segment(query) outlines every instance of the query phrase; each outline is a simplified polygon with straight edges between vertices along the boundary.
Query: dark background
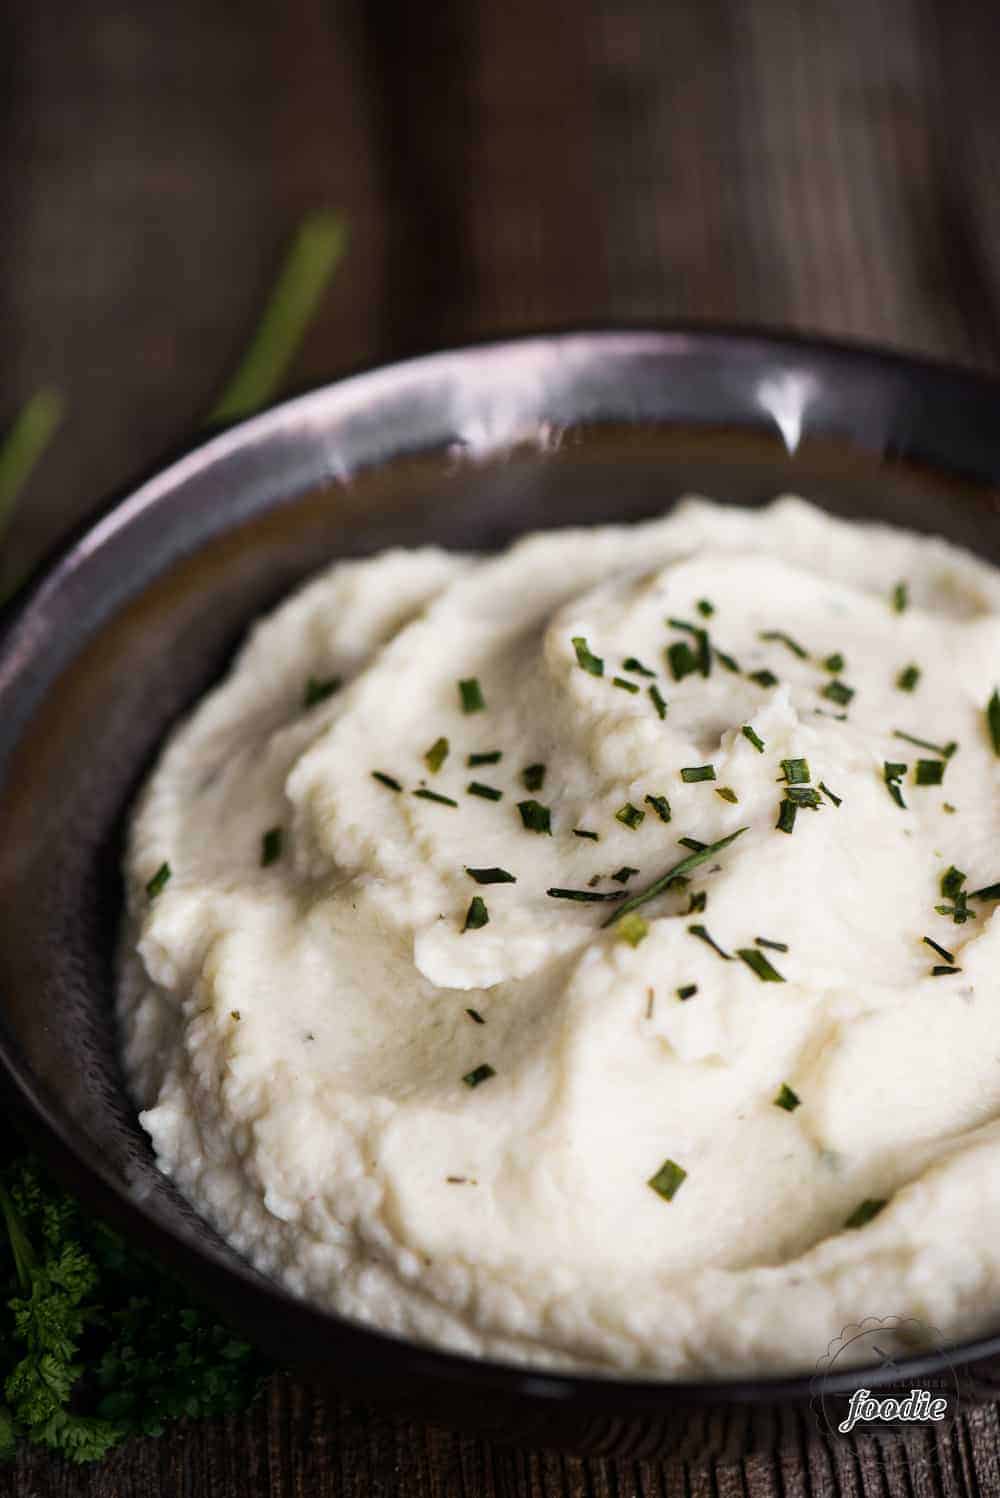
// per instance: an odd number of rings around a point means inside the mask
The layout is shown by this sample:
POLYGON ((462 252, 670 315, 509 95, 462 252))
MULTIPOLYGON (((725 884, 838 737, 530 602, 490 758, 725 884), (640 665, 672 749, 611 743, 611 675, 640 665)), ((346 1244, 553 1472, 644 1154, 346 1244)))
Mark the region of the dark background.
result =
MULTIPOLYGON (((684 318, 785 325, 1000 369, 1000 4, 991 0, 493 0, 232 0, 6 2, 0 19, 0 431, 38 385, 55 384, 67 398, 68 418, 28 488, 0 555, 0 589, 91 508, 193 436, 244 349, 289 237, 306 211, 323 204, 344 210, 352 245, 295 364, 290 388, 301 388, 358 365, 465 339, 547 325, 684 318)), ((993 1407, 969 1414, 937 1465, 891 1458, 887 1470, 804 1450, 712 1472, 534 1456, 426 1430, 281 1380, 247 1418, 136 1444, 99 1467, 74 1473, 36 1454, 0 1477, 0 1494, 375 1494, 624 1498, 628 1495, 1000 1494, 1000 1427, 993 1407)))

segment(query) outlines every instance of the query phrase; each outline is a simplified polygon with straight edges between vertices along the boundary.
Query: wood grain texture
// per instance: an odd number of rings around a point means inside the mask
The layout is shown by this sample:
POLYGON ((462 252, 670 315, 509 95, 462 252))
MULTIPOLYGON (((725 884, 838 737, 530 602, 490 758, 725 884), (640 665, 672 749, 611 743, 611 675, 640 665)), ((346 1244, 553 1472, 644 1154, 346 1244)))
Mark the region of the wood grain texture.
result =
MULTIPOLYGON (((994 191, 1000 127, 1000 6, 968 0, 454 0, 298 0, 130 7, 108 0, 17 0, 0 9, 0 428, 41 382, 57 383, 70 401, 67 425, 33 481, 0 559, 0 582, 19 573, 100 500, 191 437, 242 348, 286 240, 301 215, 318 202, 341 206, 351 219, 352 251, 303 348, 293 382, 305 386, 358 364, 448 342, 547 324, 691 318, 778 324, 878 342, 1000 370, 1000 196, 994 191)), ((801 1498, 1000 1494, 1000 1430, 995 1406, 972 1410, 937 1452, 890 1453, 881 1461, 794 1442, 778 1455, 708 1470, 529 1453, 421 1426, 279 1378, 245 1419, 179 1429, 78 1471, 36 1452, 0 1474, 0 1498, 292 1495, 406 1495, 415 1498, 801 1498)))

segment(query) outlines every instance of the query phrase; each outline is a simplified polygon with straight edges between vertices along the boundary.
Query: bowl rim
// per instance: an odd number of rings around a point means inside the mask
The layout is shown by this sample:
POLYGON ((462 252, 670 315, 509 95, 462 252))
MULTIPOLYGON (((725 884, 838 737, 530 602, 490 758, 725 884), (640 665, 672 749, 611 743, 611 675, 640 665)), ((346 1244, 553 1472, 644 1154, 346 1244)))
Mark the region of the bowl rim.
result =
MULTIPOLYGON (((186 446, 139 482, 120 489, 55 544, 0 610, 0 701, 16 684, 19 670, 18 647, 27 645, 48 604, 81 563, 149 508, 169 505, 173 490, 232 453, 274 438, 289 426, 342 401, 372 400, 385 388, 438 372, 459 362, 510 358, 540 343, 591 351, 650 352, 663 356, 701 349, 722 358, 735 352, 780 358, 792 355, 856 368, 891 381, 925 381, 993 399, 1000 414, 1000 378, 978 369, 861 340, 838 339, 752 324, 636 321, 542 329, 501 338, 485 338, 457 346, 365 366, 286 399, 186 446)), ((815 1395, 816 1372, 690 1379, 613 1377, 601 1372, 552 1369, 471 1356, 396 1336, 303 1301, 248 1266, 245 1272, 208 1257, 165 1224, 147 1215, 125 1187, 110 1186, 94 1169, 50 1109, 30 1071, 8 1039, 0 1006, 0 1111, 7 1110, 45 1164, 91 1208, 160 1259, 209 1286, 209 1299, 254 1300, 272 1321, 319 1329, 328 1337, 330 1356, 350 1348, 374 1371, 458 1386, 473 1381, 484 1394, 515 1395, 596 1410, 650 1411, 667 1403, 732 1407, 800 1403, 815 1395)), ((864 1369, 865 1384, 873 1388, 1000 1356, 1000 1331, 910 1357, 887 1369, 864 1369)), ((823 1378, 824 1394, 848 1393, 858 1385, 858 1373, 848 1370, 823 1378)))

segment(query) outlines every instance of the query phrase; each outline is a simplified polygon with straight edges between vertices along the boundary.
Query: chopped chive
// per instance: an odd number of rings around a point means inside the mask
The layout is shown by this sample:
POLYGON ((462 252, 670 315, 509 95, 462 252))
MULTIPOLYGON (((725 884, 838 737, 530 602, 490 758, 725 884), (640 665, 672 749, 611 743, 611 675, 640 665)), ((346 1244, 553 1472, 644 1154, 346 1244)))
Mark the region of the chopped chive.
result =
POLYGON ((310 708, 318 703, 327 699, 339 690, 342 684, 342 678, 338 677, 323 679, 310 676, 307 681, 303 698, 303 704, 305 708, 310 708))
POLYGON ((625 883, 632 877, 638 874, 641 870, 628 866, 624 866, 610 876, 615 881, 621 883, 625 883))
POLYGON ((283 829, 278 826, 267 830, 262 836, 260 861, 261 867, 266 867, 279 860, 282 854, 283 842, 283 829))
POLYGON ((168 862, 163 862, 145 886, 147 896, 152 899, 160 894, 172 876, 172 871, 168 862))
POLYGON ((944 873, 940 879, 940 892, 945 899, 954 899, 960 893, 967 877, 964 873, 952 865, 944 873))
POLYGON ((572 830, 574 836, 595 841, 599 841, 599 834, 590 830, 580 828, 576 828, 572 830))
POLYGON ((623 662, 623 669, 646 677, 655 677, 656 672, 646 667, 635 657, 628 657, 623 662))
POLYGON ((963 971, 960 967, 949 965, 934 965, 931 970, 931 975, 936 976, 951 975, 963 971))
POLYGON ((612 914, 604 924, 607 925, 618 919, 629 910, 637 908, 665 891, 675 879, 687 874, 732 843, 748 829, 743 827, 714 843, 704 845, 670 868, 647 888, 630 897, 620 910, 612 914))
POLYGON ((773 1101, 773 1105, 791 1113, 801 1105, 801 1099, 793 1089, 786 1083, 782 1083, 773 1101))
POLYGON ((759 937, 754 937, 755 945, 765 948, 786 953, 790 950, 788 944, 759 937))
POLYGON ((895 585, 892 595, 892 607, 895 612, 900 613, 905 611, 909 603, 908 587, 905 581, 901 581, 895 585))
POLYGON ((689 915, 704 912, 707 907, 708 896, 706 891, 702 891, 692 892, 690 896, 688 911, 685 913, 689 915))
POLYGON ((475 1024, 482 1025, 486 1023, 481 1014, 476 1010, 472 1008, 466 1008, 465 1012, 475 1024))
POLYGON ((374 771, 370 773, 374 779, 394 792, 401 792, 403 788, 400 782, 393 777, 381 771, 374 771))
POLYGON ((486 709, 486 704, 478 678, 460 679, 458 685, 461 709, 464 714, 469 714, 486 709))
POLYGON ((666 1159, 654 1175, 646 1183, 662 1198, 667 1201, 671 1201, 687 1177, 687 1173, 684 1169, 671 1159, 666 1159))
POLYGON ((911 735, 903 731, 893 729, 893 736, 918 747, 926 749, 947 760, 951 758, 959 747, 957 743, 952 741, 941 746, 911 735))
POLYGON ((714 765, 709 764, 700 766, 682 768, 679 773, 683 782, 690 783, 709 781, 714 781, 716 777, 714 765))
POLYGON ((670 618, 665 622, 672 628, 688 632, 694 637, 696 644, 695 667, 702 675, 707 677, 711 670, 711 652, 708 634, 702 627, 677 619, 670 618))
POLYGON ((540 790, 543 786, 546 774, 546 764, 536 763, 525 767, 521 773, 522 783, 527 790, 532 791, 540 790))
POLYGON ((599 677, 603 676, 604 670, 604 660, 591 653, 585 637, 578 636, 572 638, 571 642, 575 649, 578 665, 589 674, 599 677))
POLYGON ((711 617, 715 611, 714 605, 708 600, 703 598, 699 600, 696 605, 698 612, 704 617, 711 617))
POLYGON ((944 802, 942 805, 942 810, 948 814, 955 814, 957 809, 954 805, 944 802))
POLYGON ((487 907, 483 899, 478 895, 473 897, 468 909, 462 930, 465 931, 481 929, 490 921, 487 907))
POLYGON ((742 735, 751 743, 758 753, 764 753, 765 749, 765 744, 757 734, 751 725, 742 725, 741 731, 742 735))
POLYGON ((489 751, 487 752, 474 752, 469 754, 467 758, 467 767, 471 768, 489 764, 499 763, 502 758, 502 751, 489 751))
POLYGON ((968 909, 968 895, 964 892, 959 892, 955 896, 953 905, 942 904, 934 906, 937 913, 951 918, 954 924, 959 925, 965 924, 969 919, 976 919, 976 913, 968 909))
POLYGON ((670 804, 668 800, 665 796, 653 795, 645 795, 644 801, 651 805, 659 819, 665 823, 670 823, 672 815, 670 804))
POLYGON ((648 688, 648 692, 660 719, 664 720, 667 714, 667 704, 657 686, 654 684, 648 688))
POLYGON ((466 786, 466 793, 472 795, 493 801, 498 801, 502 798, 503 792, 497 788, 489 786, 479 782, 473 781, 466 786))
POLYGON ((676 989, 677 996, 680 1001, 686 1001, 698 993, 698 987, 696 984, 689 984, 676 989))
POLYGON ((673 678, 679 682, 689 675, 693 674, 699 670, 698 658, 687 642, 679 641, 671 644, 665 652, 668 664, 673 678))
POLYGON ((972 892, 968 897, 986 901, 1000 900, 1000 883, 995 883, 972 892))
POLYGON ((719 946, 711 936, 706 927, 701 924, 688 925, 687 930, 711 947, 724 960, 731 960, 731 955, 719 946))
POLYGON ((884 762, 884 781, 893 799, 900 808, 906 809, 906 805, 899 782, 906 773, 908 768, 906 764, 899 762, 884 762))
POLYGON ((634 948, 638 946, 648 933, 649 927, 644 918, 638 914, 633 912, 628 914, 617 924, 615 929, 616 937, 625 941, 634 948))
POLYGON ((753 948, 737 949, 736 955, 764 982, 783 982, 787 980, 775 969, 763 952, 753 948))
POLYGON ((636 830, 645 818, 645 813, 630 802, 626 802, 615 814, 616 819, 631 830, 636 830))
POLYGON ((918 684, 921 674, 920 668, 914 664, 910 664, 899 673, 896 679, 896 685, 899 690, 912 692, 918 684))
POLYGON ((717 647, 713 647, 715 657, 724 668, 735 674, 739 673, 740 667, 735 658, 717 647))
POLYGON ((541 804, 535 800, 526 800, 516 804, 524 828, 538 833, 551 835, 551 819, 550 808, 541 804))
POLYGON ((953 964, 955 961, 954 954, 926 935, 922 937, 922 942, 927 945, 948 964, 953 964))
POLYGON ((818 791, 809 786, 794 785, 786 787, 785 798, 798 807, 805 807, 811 809, 819 809, 822 804, 818 791))
POLYGON ((496 1075, 495 1068, 484 1062, 462 1077, 462 1081, 470 1088, 478 1087, 482 1083, 496 1075))
POLYGON ((844 657, 839 651, 826 657, 823 663, 824 668, 833 675, 837 675, 845 668, 846 662, 844 657))
POLYGON ((986 718, 995 755, 1000 756, 1000 691, 994 690, 986 709, 986 718))
POLYGON ((450 747, 448 739, 444 737, 439 737, 424 755, 424 761, 431 773, 437 773, 448 756, 450 747))
POLYGON ((639 685, 620 676, 616 676, 611 679, 613 685, 633 694, 637 694, 640 690, 639 685))
POLYGON ((625 898, 625 891, 607 891, 583 890, 553 887, 546 890, 546 895, 552 898, 569 900, 584 903, 597 903, 621 900, 625 898))
POLYGON ((802 758, 794 758, 790 759, 782 759, 781 764, 784 778, 787 783, 791 785, 808 783, 812 779, 807 759, 802 758))
POLYGON ((708 845, 701 841, 690 837, 685 836, 678 839, 679 844, 688 848, 695 852, 703 852, 708 845))
POLYGON ((766 642, 779 642, 783 644, 796 656, 801 659, 808 659, 808 652, 790 636, 783 631, 775 630, 759 632, 758 638, 766 642))
POLYGON ((779 679, 774 673, 767 669, 764 669, 748 674, 748 680, 755 682, 764 687, 772 687, 779 684, 779 679))
POLYGON ((778 819, 775 825, 776 829, 791 835, 794 829, 797 813, 797 805, 786 796, 780 803, 778 819))
POLYGON ((835 807, 839 808, 842 803, 843 798, 839 797, 826 786, 824 782, 819 782, 819 789, 825 794, 835 807))
POLYGON ((498 867, 476 868, 466 866, 465 872, 480 885, 487 885, 516 882, 516 877, 504 869, 498 867))
POLYGON ((419 788, 412 793, 415 797, 451 807, 454 808, 458 806, 458 802, 450 797, 443 795, 425 788, 419 788))
POLYGON ((847 706, 851 701, 855 693, 854 689, 849 687, 838 678, 834 678, 820 690, 820 695, 840 706, 847 706))
POLYGON ((942 784, 946 763, 942 760, 917 759, 915 771, 915 784, 922 786, 942 784))
POLYGON ((727 787, 716 788, 716 793, 720 798, 732 804, 738 804, 739 798, 736 792, 731 787, 727 787))
POLYGON ((859 1229, 865 1226, 877 1216, 887 1204, 887 1199, 865 1199, 854 1210, 845 1221, 844 1229, 859 1229))

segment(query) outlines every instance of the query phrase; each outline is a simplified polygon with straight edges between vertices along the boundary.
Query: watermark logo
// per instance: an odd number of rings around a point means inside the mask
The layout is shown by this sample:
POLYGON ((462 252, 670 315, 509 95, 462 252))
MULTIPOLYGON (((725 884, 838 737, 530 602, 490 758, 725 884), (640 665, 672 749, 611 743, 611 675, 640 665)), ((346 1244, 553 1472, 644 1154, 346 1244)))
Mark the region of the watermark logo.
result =
POLYGON ((892 1316, 870 1319, 846 1327, 820 1360, 812 1384, 813 1415, 822 1434, 840 1442, 869 1437, 881 1446, 885 1440, 917 1438, 936 1450, 938 1442, 926 1442, 926 1432, 939 1434, 949 1429, 959 1414, 961 1392, 957 1371, 946 1355, 938 1329, 911 1317, 892 1316), (933 1359, 930 1369, 910 1376, 904 1368, 916 1360, 933 1359))

